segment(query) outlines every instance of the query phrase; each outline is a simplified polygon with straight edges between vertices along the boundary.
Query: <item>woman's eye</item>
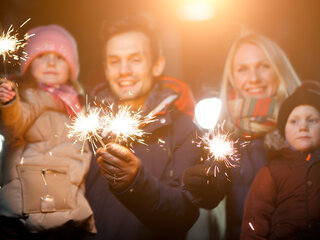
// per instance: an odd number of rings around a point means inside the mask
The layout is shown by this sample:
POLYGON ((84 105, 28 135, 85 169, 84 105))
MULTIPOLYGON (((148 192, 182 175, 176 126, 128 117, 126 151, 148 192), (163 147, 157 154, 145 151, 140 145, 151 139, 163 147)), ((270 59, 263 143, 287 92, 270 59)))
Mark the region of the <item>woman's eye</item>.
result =
POLYGON ((237 69, 237 72, 241 73, 246 72, 247 68, 245 67, 241 67, 237 69))
POLYGON ((270 64, 268 63, 264 63, 260 66, 263 68, 268 69, 270 68, 270 64))

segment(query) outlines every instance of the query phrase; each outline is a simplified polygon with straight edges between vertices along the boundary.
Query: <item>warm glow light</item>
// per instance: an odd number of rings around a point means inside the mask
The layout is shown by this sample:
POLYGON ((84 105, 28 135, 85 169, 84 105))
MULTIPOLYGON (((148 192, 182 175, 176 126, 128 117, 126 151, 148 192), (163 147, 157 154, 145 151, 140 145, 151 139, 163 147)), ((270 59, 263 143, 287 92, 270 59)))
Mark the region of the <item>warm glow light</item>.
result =
POLYGON ((196 122, 201 128, 206 129, 214 129, 219 117, 221 109, 221 100, 217 98, 208 98, 200 101, 196 104, 195 111, 195 116, 196 122))
POLYGON ((194 1, 187 1, 179 6, 176 11, 177 15, 181 20, 186 21, 202 21, 207 20, 213 18, 214 14, 214 12, 212 4, 207 0, 198 0, 194 1))

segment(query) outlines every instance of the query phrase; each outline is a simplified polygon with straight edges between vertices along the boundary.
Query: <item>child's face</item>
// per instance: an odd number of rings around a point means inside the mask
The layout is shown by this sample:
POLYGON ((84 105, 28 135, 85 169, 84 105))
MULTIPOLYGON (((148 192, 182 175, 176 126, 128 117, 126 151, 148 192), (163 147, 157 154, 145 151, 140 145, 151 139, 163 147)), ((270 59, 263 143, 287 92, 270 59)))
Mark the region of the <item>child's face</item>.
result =
POLYGON ((285 129, 285 133, 286 139, 291 146, 297 150, 302 152, 310 150, 316 148, 320 146, 320 114, 317 109, 310 105, 300 105, 293 109, 288 118, 285 129))
POLYGON ((69 77, 69 68, 68 64, 64 59, 64 58, 59 55, 55 53, 47 53, 40 55, 36 58, 35 58, 31 64, 30 69, 32 75, 36 80, 38 83, 42 83, 48 85, 57 85, 64 84, 68 81, 69 77))

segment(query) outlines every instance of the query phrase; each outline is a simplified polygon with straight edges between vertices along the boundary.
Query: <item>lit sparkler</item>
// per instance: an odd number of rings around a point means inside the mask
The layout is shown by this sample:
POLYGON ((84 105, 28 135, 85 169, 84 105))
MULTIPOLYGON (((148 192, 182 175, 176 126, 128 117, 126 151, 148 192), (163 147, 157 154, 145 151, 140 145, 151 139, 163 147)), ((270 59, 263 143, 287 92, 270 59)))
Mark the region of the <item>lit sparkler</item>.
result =
POLYGON ((97 108, 99 107, 91 108, 87 105, 87 111, 83 111, 80 113, 76 113, 76 117, 72 119, 71 125, 67 125, 70 129, 68 136, 70 138, 74 137, 76 138, 75 142, 79 141, 83 141, 82 152, 86 139, 91 143, 93 150, 97 149, 96 141, 100 143, 102 147, 105 147, 104 139, 115 142, 122 143, 128 146, 135 141, 144 144, 143 136, 147 133, 140 128, 145 125, 153 121, 153 117, 143 117, 140 110, 134 111, 128 106, 119 106, 118 111, 114 112, 112 109, 112 105, 108 107, 108 111, 104 110, 103 107, 97 108))
POLYGON ((143 118, 142 113, 140 109, 136 111, 132 110, 130 106, 124 106, 120 105, 117 112, 113 112, 112 105, 109 107, 109 111, 105 112, 103 118, 102 116, 103 122, 103 136, 105 136, 111 141, 113 141, 126 144, 126 145, 130 145, 130 141, 131 142, 135 141, 144 144, 143 136, 147 133, 141 127, 153 121, 153 118, 147 117, 143 118))
POLYGON ((26 23, 30 20, 30 18, 22 24, 19 28, 15 29, 14 29, 12 24, 7 31, 3 31, 0 37, 0 54, 3 58, 3 62, 6 62, 7 58, 11 57, 15 60, 24 59, 28 55, 24 52, 23 51, 24 56, 23 57, 19 57, 16 53, 19 49, 21 49, 27 44, 27 40, 32 36, 35 34, 31 34, 26 33, 23 37, 19 39, 19 34, 18 30, 26 23))
POLYGON ((82 141, 83 143, 82 150, 83 152, 84 145, 86 140, 87 140, 91 143, 93 150, 98 149, 96 144, 97 140, 104 148, 105 145, 102 140, 101 133, 103 130, 103 126, 100 115, 101 109, 88 107, 86 111, 82 111, 81 113, 76 113, 77 117, 73 118, 71 124, 66 126, 70 128, 70 130, 68 136, 70 138, 75 137, 77 142, 78 141, 82 141))
MULTIPOLYGON (((214 174, 216 177, 216 173, 219 172, 219 163, 223 163, 227 168, 235 167, 238 166, 239 159, 239 155, 238 150, 235 146, 238 140, 235 141, 230 138, 230 133, 224 131, 223 127, 217 126, 217 130, 213 130, 209 132, 202 137, 200 137, 201 141, 198 143, 198 147, 202 147, 209 152, 207 160, 213 159, 213 164, 208 169, 207 174, 211 169, 214 165, 214 174)), ((243 144, 240 145, 244 146, 243 144)))

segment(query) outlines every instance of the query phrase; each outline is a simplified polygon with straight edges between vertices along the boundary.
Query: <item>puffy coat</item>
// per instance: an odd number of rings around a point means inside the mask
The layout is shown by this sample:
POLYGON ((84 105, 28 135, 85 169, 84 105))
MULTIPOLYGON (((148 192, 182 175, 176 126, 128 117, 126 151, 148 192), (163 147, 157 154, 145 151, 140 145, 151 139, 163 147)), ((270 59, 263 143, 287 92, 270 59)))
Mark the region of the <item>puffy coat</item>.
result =
MULTIPOLYGON (((182 176, 185 169, 200 160, 200 150, 193 142, 196 135, 196 128, 189 114, 193 113, 193 104, 189 90, 183 82, 168 78, 158 80, 150 93, 145 106, 146 114, 153 108, 157 120, 147 125, 144 130, 149 133, 145 139, 146 145, 134 144, 134 152, 140 159, 142 164, 135 179, 128 189, 120 193, 111 192, 107 182, 100 173, 95 159, 93 159, 87 179, 87 196, 94 212, 98 233, 91 238, 98 239, 182 239, 198 217, 198 208, 193 204, 191 195, 182 188, 182 176)), ((95 94, 99 100, 111 95, 105 84, 102 91, 95 94)))
POLYGON ((242 225, 241 239, 320 239, 320 149, 309 154, 297 152, 287 148, 282 150, 271 153, 268 165, 262 168, 259 172, 254 181, 247 197, 242 225))
POLYGON ((91 152, 86 144, 81 154, 82 143, 73 143, 75 139, 71 139, 67 137, 69 131, 66 124, 70 123, 69 117, 60 109, 58 104, 50 94, 44 91, 30 88, 21 93, 22 102, 19 96, 9 103, 0 107, 2 131, 6 138, 6 144, 1 165, 0 216, 18 219, 22 221, 27 229, 32 232, 38 232, 59 227, 68 222, 73 222, 77 225, 83 224, 87 231, 95 232, 92 211, 84 195, 84 180, 90 164, 91 152))

